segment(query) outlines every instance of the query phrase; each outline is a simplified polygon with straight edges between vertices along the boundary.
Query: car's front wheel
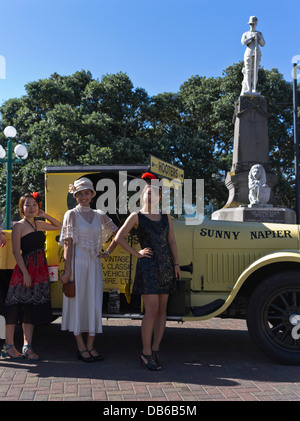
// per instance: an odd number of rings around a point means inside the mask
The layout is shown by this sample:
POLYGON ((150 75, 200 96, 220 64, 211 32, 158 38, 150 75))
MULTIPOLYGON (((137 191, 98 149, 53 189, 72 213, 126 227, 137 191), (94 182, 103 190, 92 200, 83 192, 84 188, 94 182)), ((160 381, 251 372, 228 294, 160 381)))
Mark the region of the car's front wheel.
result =
POLYGON ((295 365, 300 365, 300 272, 294 271, 286 271, 273 274, 266 278, 253 292, 249 300, 247 312, 247 324, 249 333, 253 341, 262 352, 275 361, 282 364, 295 365))

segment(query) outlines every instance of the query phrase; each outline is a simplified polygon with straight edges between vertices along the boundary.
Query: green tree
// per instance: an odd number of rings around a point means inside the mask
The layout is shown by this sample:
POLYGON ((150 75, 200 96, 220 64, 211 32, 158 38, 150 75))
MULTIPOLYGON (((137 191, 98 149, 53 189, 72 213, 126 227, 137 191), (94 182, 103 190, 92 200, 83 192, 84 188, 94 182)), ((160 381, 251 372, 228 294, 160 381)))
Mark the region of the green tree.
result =
MULTIPOLYGON (((145 118, 145 110, 149 103, 149 98, 145 90, 139 88, 135 89, 129 77, 123 73, 104 76, 101 81, 93 79, 91 73, 82 70, 70 76, 61 76, 55 73, 50 78, 29 83, 25 87, 27 94, 19 99, 12 99, 4 103, 0 110, 2 116, 0 142, 5 145, 3 130, 7 125, 12 125, 17 128, 18 134, 17 142, 25 144, 28 148, 29 154, 27 159, 22 167, 14 167, 13 207, 16 211, 18 199, 23 192, 29 190, 39 190, 43 193, 44 174, 42 169, 47 165, 104 164, 121 163, 144 162, 149 158, 145 156, 148 141, 143 138, 146 127, 145 118)), ((0 185, 2 217, 5 206, 5 192, 6 174, 2 167, 0 177, 0 185)))
MULTIPOLYGON (((13 206, 17 210, 17 201, 21 194, 28 190, 38 190, 43 193, 44 177, 43 168, 48 165, 128 164, 149 162, 149 153, 184 168, 186 178, 205 178, 205 200, 221 208, 225 203, 229 194, 223 181, 231 166, 234 128, 232 120, 236 101, 240 95, 243 63, 236 63, 224 70, 222 77, 208 78, 196 75, 185 81, 177 93, 164 93, 149 97, 144 89, 134 87, 128 75, 122 72, 104 75, 101 80, 94 79, 89 71, 81 70, 70 76, 61 76, 55 73, 48 78, 29 83, 25 87, 27 93, 23 97, 6 101, 0 108, 0 143, 5 146, 3 131, 6 126, 13 125, 18 131, 17 142, 23 143, 28 147, 29 155, 23 166, 15 166, 13 177, 13 206)), ((292 115, 292 85, 275 69, 270 70, 260 69, 258 89, 268 101, 269 120, 270 158, 273 169, 279 178, 275 191, 278 203, 294 208, 294 179, 292 115)), ((2 216, 4 217, 6 172, 3 165, 0 170, 0 201, 2 216)))

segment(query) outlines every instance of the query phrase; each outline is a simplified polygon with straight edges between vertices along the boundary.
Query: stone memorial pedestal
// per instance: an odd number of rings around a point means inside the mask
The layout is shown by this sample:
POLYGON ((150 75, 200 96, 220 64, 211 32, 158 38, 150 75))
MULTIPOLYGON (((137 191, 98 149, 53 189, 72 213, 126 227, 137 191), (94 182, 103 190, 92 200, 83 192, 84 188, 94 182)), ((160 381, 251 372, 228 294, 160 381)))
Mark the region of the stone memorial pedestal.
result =
POLYGON ((290 209, 283 207, 268 207, 258 205, 249 207, 244 206, 224 208, 213 213, 212 219, 217 220, 233 221, 250 222, 266 222, 271 223, 296 224, 296 215, 294 211, 290 209))
POLYGON ((268 116, 266 99, 259 94, 253 95, 249 95, 245 94, 240 96, 237 102, 234 117, 234 134, 233 157, 232 166, 225 179, 225 184, 229 191, 229 195, 228 200, 224 207, 212 214, 212 219, 218 220, 254 222, 296 223, 296 216, 293 210, 282 207, 276 207, 273 188, 277 181, 277 176, 273 174, 270 164, 269 153, 269 145, 267 120, 268 116), (251 166, 259 164, 264 167, 266 175, 266 183, 270 188, 270 198, 267 205, 249 205, 249 196, 248 177, 251 166))

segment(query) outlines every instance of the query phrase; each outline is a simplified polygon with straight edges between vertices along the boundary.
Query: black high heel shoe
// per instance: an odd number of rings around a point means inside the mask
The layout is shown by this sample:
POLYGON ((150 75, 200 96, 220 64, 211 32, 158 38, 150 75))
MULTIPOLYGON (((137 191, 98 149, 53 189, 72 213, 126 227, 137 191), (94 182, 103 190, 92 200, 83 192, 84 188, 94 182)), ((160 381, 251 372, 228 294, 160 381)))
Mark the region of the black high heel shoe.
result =
POLYGON ((161 370, 161 367, 158 366, 155 357, 154 358, 153 353, 150 355, 145 355, 142 353, 140 357, 142 366, 145 367, 151 371, 157 371, 161 370))
POLYGON ((87 350, 79 351, 78 349, 78 360, 81 360, 85 362, 91 362, 95 361, 95 358, 91 356, 89 352, 87 350), (88 357, 84 357, 82 354, 84 353, 88 353, 90 356, 88 357))
POLYGON ((152 356, 155 361, 158 368, 160 371, 162 368, 162 367, 159 360, 159 351, 152 350, 152 356))

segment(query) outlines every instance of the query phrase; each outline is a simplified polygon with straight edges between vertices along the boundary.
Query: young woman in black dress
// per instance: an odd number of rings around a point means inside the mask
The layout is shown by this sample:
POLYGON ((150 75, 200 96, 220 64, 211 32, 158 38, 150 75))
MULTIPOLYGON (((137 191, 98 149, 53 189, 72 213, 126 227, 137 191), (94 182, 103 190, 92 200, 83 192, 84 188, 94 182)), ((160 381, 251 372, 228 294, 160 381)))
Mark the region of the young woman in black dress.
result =
POLYGON ((161 189, 151 185, 151 179, 157 178, 152 173, 145 173, 142 177, 147 183, 142 193, 142 207, 139 213, 134 212, 128 217, 116 236, 116 241, 127 251, 138 258, 132 294, 142 294, 145 311, 142 323, 142 342, 143 348, 141 358, 142 365, 153 371, 161 369, 158 352, 165 328, 166 318, 166 311, 169 294, 174 290, 176 278, 181 278, 176 244, 171 216, 157 211, 161 197, 161 189), (140 245, 142 249, 138 252, 129 245, 126 239, 132 228, 136 229, 140 245))

